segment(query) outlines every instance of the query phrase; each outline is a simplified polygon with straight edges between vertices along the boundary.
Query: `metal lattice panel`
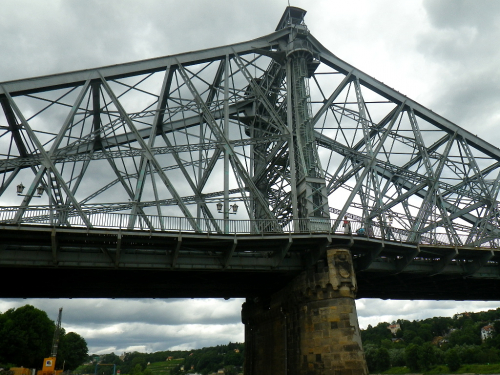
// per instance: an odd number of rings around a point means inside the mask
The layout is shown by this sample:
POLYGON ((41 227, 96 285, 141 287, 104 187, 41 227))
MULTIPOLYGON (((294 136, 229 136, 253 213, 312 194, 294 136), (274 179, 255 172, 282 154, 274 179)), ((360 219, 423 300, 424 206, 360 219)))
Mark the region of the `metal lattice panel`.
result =
POLYGON ((344 216, 387 235, 392 220, 391 231, 400 231, 409 242, 423 242, 498 246, 500 150, 355 68, 325 49, 309 32, 304 23, 305 11, 289 6, 274 33, 249 42, 144 61, 11 82, 0 83, 0 202, 4 207, 1 222, 96 227, 109 222, 111 213, 127 214, 127 227, 154 230, 180 230, 228 232, 230 204, 239 203, 237 219, 248 220, 252 232, 275 231, 291 226, 300 231, 305 221, 317 231, 337 231, 344 216), (188 228, 176 227, 171 217, 184 217, 188 228), (25 196, 16 196, 16 186, 26 184, 25 196), (215 205, 222 201, 222 217, 215 205), (45 193, 37 198, 39 185, 45 193))

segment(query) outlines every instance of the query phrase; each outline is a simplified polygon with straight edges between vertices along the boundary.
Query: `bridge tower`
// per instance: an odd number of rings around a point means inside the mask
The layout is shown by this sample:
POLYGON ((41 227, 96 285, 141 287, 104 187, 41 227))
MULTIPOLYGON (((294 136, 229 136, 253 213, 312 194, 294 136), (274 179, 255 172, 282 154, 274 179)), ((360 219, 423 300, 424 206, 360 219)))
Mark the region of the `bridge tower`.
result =
MULTIPOLYGON (((355 306, 356 280, 349 250, 328 250, 325 263, 321 262, 299 276, 277 293, 247 299, 242 310, 242 320, 245 325, 245 373, 258 375, 288 374, 293 375, 322 374, 363 375, 368 373, 364 357, 355 306)), ((287 7, 275 31, 289 29, 288 40, 277 49, 276 53, 281 55, 281 59, 272 61, 267 70, 266 78, 268 82, 259 82, 260 86, 271 87, 272 103, 276 103, 279 85, 286 84, 286 100, 280 110, 290 135, 288 151, 279 160, 288 159, 288 172, 291 183, 292 211, 287 213, 291 217, 307 220, 308 229, 319 230, 330 225, 328 200, 325 178, 318 153, 312 114, 309 81, 319 64, 319 53, 307 39, 309 32, 304 22, 305 10, 294 7, 287 7)), ((262 105, 260 115, 252 119, 250 130, 253 136, 265 137, 264 129, 268 132, 273 128, 268 121, 269 114, 262 105)), ((271 144, 264 144, 254 148, 254 174, 266 167, 266 157, 271 144)), ((266 197, 271 196, 268 182, 262 179, 259 190, 266 197)), ((256 206, 256 217, 265 218, 256 206)))
MULTIPOLYGON (((270 120, 274 115, 276 120, 282 124, 285 131, 289 136, 288 149, 269 161, 274 151, 272 142, 254 146, 253 154, 254 176, 264 176, 258 180, 259 192, 266 198, 266 204, 272 206, 273 192, 273 183, 279 175, 275 172, 279 169, 290 181, 290 192, 287 209, 281 212, 279 217, 282 224, 292 219, 329 219, 330 215, 324 174, 318 154, 312 119, 311 100, 309 86, 309 80, 319 64, 319 54, 307 39, 309 32, 304 22, 305 10, 295 7, 287 7, 275 31, 285 30, 289 31, 287 38, 273 53, 273 58, 262 78, 253 79, 249 87, 250 95, 265 97, 270 103, 274 103, 271 111, 263 100, 255 102, 254 115, 247 120, 249 125, 248 133, 253 137, 264 138, 270 133, 275 134, 281 133, 270 120), (274 175, 262 174, 263 170, 274 170, 274 175), (287 92, 280 103, 280 90, 287 92)), ((266 219, 265 210, 257 203, 255 207, 255 218, 266 219)), ((316 220, 317 225, 321 225, 321 220, 316 220)), ((329 226, 327 221, 324 225, 329 226)))

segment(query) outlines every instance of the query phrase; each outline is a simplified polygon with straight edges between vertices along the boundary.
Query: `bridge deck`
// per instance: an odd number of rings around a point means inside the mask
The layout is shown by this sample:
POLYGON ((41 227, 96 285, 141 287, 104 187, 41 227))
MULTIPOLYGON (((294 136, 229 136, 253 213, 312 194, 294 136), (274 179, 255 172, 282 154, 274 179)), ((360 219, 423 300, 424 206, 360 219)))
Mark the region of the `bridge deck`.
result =
POLYGON ((292 278, 308 267, 322 267, 322 255, 327 247, 349 248, 352 253, 357 274, 359 289, 358 297, 372 297, 408 299, 500 299, 499 251, 495 249, 414 244, 352 235, 320 233, 292 233, 257 235, 225 235, 208 233, 129 231, 114 229, 59 228, 29 225, 24 226, 2 225, 0 229, 0 266, 5 277, 18 280, 29 273, 36 284, 16 283, 0 292, 1 297, 187 297, 242 297, 270 293, 284 286, 292 278), (64 282, 53 283, 54 279, 64 282))

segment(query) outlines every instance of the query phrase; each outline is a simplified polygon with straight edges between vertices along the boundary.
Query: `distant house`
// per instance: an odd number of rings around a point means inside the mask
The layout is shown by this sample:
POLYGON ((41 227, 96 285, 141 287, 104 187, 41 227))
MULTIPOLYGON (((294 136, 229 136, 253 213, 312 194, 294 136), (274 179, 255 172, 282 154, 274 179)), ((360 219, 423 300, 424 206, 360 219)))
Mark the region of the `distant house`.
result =
POLYGON ((443 345, 448 343, 449 342, 448 339, 445 338, 441 336, 437 336, 432 340, 432 344, 436 346, 441 347, 443 345))
POLYGON ((395 335, 398 330, 400 330, 400 324, 392 324, 394 325, 389 325, 387 328, 390 330, 393 335, 395 335))
POLYGON ((175 358, 173 356, 169 356, 169 358, 168 356, 166 360, 169 361, 173 360, 175 358))
POLYGON ((234 349, 234 350, 235 353, 239 353, 241 351, 238 349, 234 349))
POLYGON ((439 340, 438 346, 441 347, 441 346, 449 343, 449 340, 445 338, 443 338, 440 342, 439 340))
POLYGON ((481 337, 482 341, 492 337, 493 336, 494 328, 492 325, 488 325, 481 328, 481 337))

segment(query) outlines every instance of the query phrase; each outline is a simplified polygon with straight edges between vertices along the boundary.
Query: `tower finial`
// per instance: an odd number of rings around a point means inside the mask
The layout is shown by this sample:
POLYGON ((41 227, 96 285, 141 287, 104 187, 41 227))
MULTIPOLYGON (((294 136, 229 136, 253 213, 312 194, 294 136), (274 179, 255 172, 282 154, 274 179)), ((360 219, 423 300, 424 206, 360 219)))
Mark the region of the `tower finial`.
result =
MULTIPOLYGON (((281 18, 276 29, 276 31, 280 30, 286 27, 293 25, 304 25, 304 17, 307 12, 306 10, 296 7, 291 6, 289 5, 286 9, 281 18)), ((290 0, 288 0, 289 4, 290 0)))

